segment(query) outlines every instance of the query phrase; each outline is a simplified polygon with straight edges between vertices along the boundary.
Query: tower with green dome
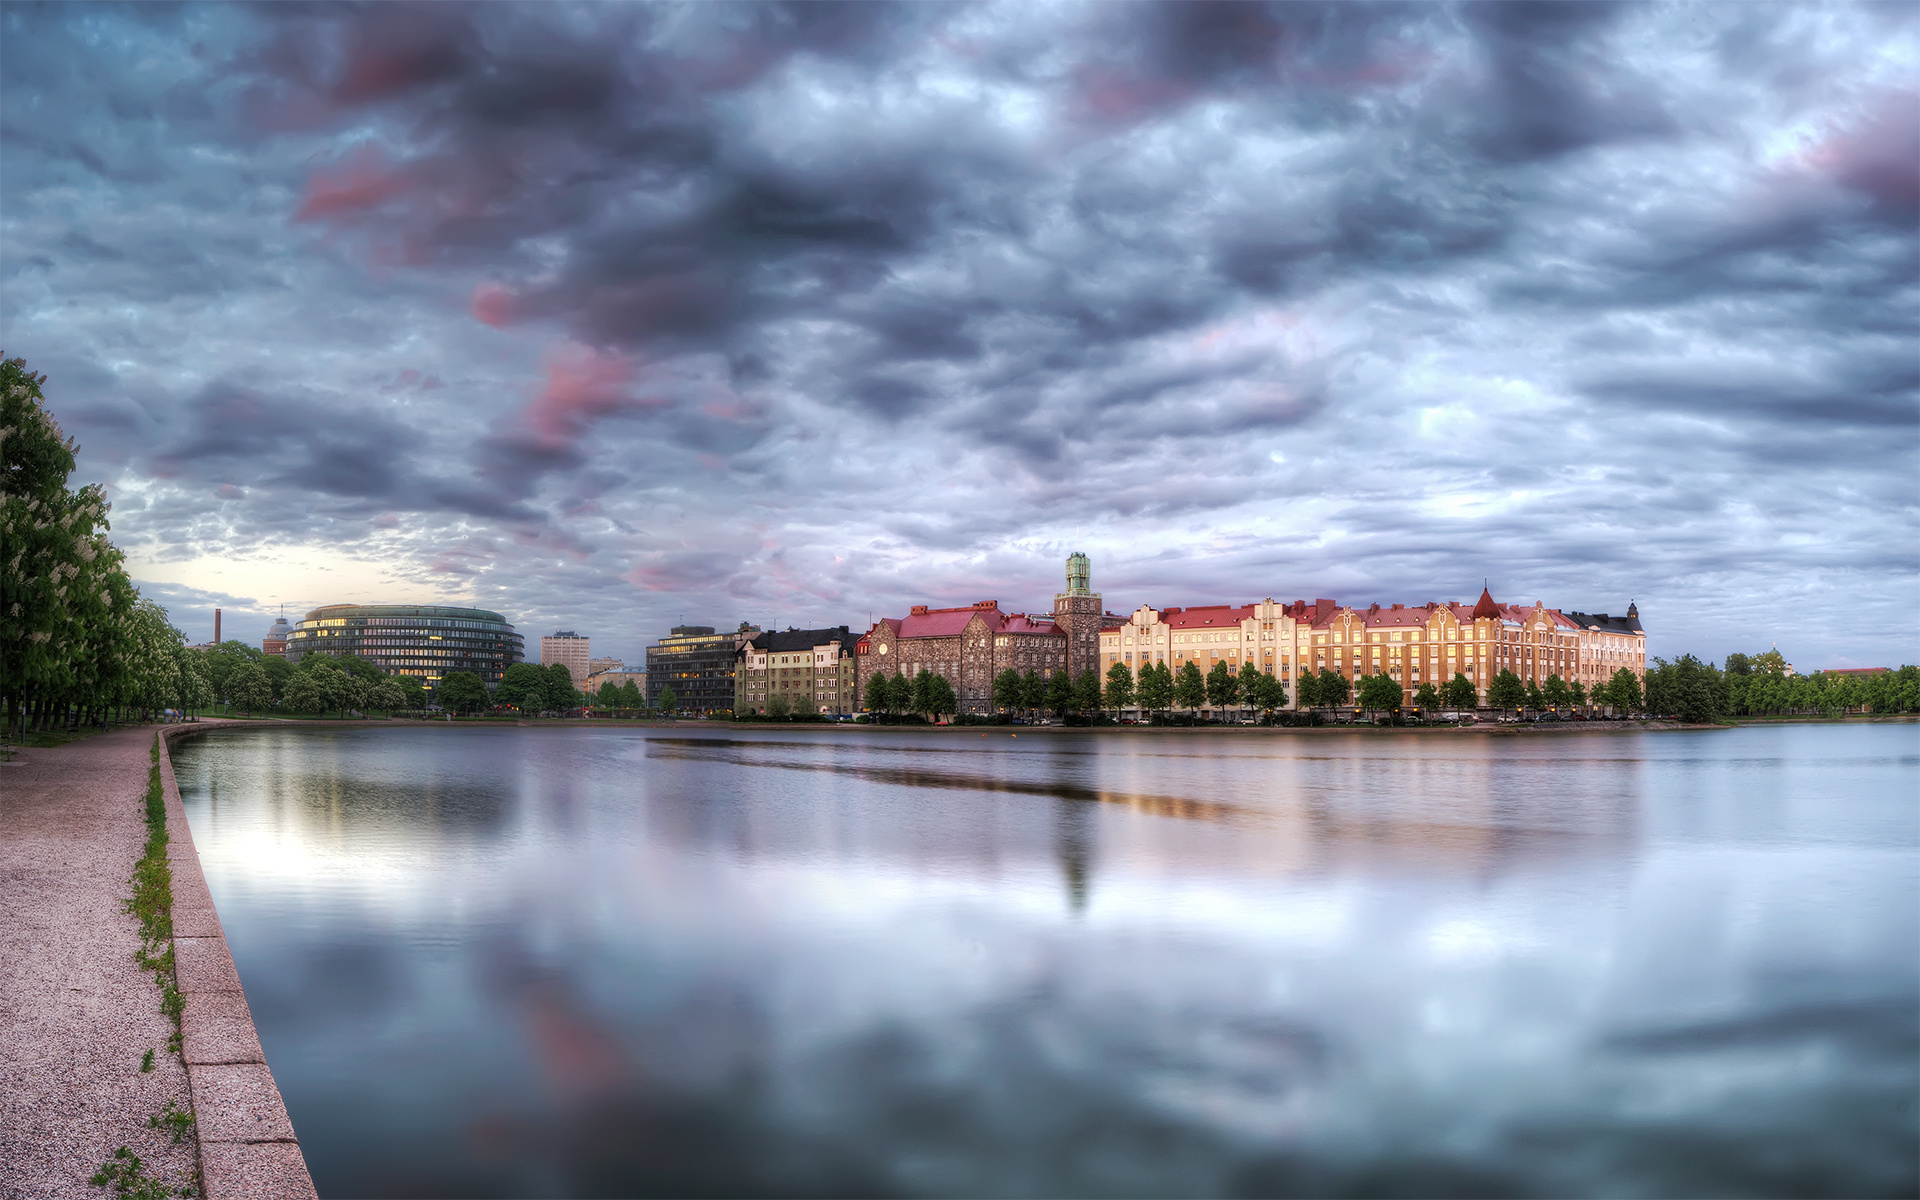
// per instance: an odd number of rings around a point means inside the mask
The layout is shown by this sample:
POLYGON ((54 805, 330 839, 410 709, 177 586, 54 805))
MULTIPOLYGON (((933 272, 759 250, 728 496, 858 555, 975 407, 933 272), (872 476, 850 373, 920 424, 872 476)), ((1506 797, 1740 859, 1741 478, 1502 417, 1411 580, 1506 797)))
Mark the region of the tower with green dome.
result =
POLYGON ((1099 672, 1099 636, 1103 622, 1103 603, 1100 595, 1090 590, 1090 559, 1083 551, 1075 550, 1066 560, 1066 590, 1056 595, 1053 614, 1055 624, 1067 637, 1067 668, 1071 677, 1076 679, 1086 671, 1099 672))

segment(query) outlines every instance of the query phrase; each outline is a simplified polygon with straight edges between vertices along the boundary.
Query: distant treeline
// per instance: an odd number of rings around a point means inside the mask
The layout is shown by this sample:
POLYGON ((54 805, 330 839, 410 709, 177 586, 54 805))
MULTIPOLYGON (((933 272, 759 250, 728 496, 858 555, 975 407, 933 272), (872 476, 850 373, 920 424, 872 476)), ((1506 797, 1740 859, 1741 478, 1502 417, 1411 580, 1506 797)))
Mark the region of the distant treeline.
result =
POLYGON ((1645 676, 1646 709, 1651 714, 1701 722, 1733 717, 1782 715, 1837 716, 1852 713, 1890 714, 1920 712, 1920 668, 1910 664, 1885 673, 1861 675, 1821 672, 1788 676, 1784 659, 1776 650, 1757 655, 1730 654, 1723 669, 1686 654, 1671 662, 1656 658, 1645 676))

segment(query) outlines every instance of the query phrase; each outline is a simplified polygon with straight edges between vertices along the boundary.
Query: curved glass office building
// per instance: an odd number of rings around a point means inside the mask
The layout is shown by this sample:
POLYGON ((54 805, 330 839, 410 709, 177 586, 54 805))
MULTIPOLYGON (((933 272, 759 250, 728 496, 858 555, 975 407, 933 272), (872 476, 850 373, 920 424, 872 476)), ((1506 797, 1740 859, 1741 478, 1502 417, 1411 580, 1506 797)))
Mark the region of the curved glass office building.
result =
POLYGON ((288 634, 285 654, 293 662, 308 653, 321 652, 336 656, 355 654, 385 671, 415 678, 431 689, 443 675, 461 670, 476 674, 491 690, 509 667, 524 658, 523 638, 499 614, 483 610, 436 606, 378 605, 331 605, 311 610, 288 634))

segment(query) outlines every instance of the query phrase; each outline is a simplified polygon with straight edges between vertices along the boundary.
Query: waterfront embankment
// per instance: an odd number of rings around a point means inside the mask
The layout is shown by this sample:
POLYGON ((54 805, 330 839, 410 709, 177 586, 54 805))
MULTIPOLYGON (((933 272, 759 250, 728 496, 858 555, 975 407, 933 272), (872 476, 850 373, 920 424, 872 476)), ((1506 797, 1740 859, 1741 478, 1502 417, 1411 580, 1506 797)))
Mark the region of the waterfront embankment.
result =
POLYGON ((259 1043, 193 844, 164 746, 171 738, 216 726, 210 723, 170 727, 134 726, 24 753, 0 775, 0 897, 9 918, 0 925, 0 1197, 99 1197, 95 1174, 114 1163, 123 1173, 137 1157, 140 1175, 176 1193, 195 1184, 206 1197, 313 1197, 313 1186, 259 1043), (164 801, 172 898, 172 958, 160 951, 161 979, 170 971, 181 1000, 179 1038, 154 973, 141 966, 141 922, 126 910, 134 872, 149 833, 145 806, 157 732, 162 738, 157 769, 164 801))

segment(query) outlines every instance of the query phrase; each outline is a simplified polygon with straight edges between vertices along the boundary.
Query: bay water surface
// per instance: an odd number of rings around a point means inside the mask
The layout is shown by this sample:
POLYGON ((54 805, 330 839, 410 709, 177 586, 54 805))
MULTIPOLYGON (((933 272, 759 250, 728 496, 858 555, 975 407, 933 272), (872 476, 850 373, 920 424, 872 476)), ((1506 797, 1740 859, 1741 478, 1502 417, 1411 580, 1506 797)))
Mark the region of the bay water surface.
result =
POLYGON ((1889 724, 1606 734, 1151 731, 378 727, 233 730, 175 745, 174 761, 193 834, 266 1051, 322 1196, 677 1195, 1181 1196, 1186 1195, 1914 1195, 1920 1184, 1920 726, 1889 724))

